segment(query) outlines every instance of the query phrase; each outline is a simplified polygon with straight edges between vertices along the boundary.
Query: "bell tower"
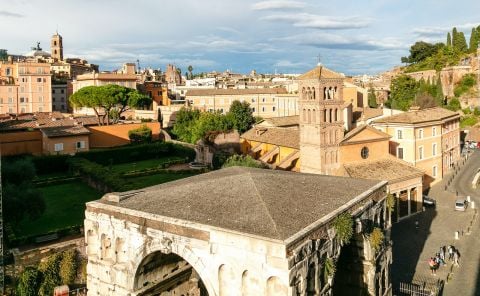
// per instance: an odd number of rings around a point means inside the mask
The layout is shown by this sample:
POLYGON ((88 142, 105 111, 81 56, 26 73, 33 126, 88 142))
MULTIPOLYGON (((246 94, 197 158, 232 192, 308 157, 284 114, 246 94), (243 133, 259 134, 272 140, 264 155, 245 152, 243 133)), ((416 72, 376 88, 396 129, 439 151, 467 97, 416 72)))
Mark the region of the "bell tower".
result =
POLYGON ((56 32, 56 34, 52 36, 51 41, 51 57, 55 59, 60 61, 63 60, 63 43, 62 36, 57 33, 59 32, 56 32))
POLYGON ((343 107, 344 103, 343 98, 343 91, 344 75, 330 70, 319 64, 318 66, 298 78, 299 91, 300 129, 300 158, 301 162, 300 167, 300 172, 333 175, 339 169, 340 165, 339 145, 343 138, 344 134, 343 107))

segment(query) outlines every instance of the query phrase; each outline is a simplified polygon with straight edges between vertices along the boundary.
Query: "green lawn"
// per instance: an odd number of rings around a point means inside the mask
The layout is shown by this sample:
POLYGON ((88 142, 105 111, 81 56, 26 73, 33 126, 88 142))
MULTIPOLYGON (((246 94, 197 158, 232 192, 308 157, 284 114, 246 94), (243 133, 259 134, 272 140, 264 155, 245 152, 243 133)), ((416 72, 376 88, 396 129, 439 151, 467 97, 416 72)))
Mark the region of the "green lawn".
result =
POLYGON ((33 221, 23 221, 17 226, 13 228, 17 237, 35 235, 40 235, 58 229, 70 226, 82 225, 84 218, 85 203, 94 200, 99 199, 103 194, 91 188, 79 180, 66 183, 42 187, 39 188, 43 195, 45 201, 46 207, 44 214, 39 218, 33 221))
POLYGON ((146 160, 121 164, 112 165, 111 168, 114 171, 118 173, 126 173, 131 171, 147 169, 160 167, 163 164, 170 161, 177 160, 184 160, 184 158, 175 156, 170 156, 172 157, 167 157, 155 159, 146 160))
POLYGON ((129 184, 125 186, 127 190, 133 190, 151 186, 184 178, 196 175, 195 173, 159 173, 159 174, 137 177, 129 178, 129 184))

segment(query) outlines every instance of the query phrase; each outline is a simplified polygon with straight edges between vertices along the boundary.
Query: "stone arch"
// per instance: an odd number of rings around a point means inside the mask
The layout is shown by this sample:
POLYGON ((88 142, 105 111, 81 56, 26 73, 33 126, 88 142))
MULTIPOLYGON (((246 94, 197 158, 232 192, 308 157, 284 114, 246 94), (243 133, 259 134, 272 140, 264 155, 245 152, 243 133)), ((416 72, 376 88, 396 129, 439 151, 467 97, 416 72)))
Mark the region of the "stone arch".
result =
POLYGON ((337 122, 338 120, 338 109, 334 109, 334 122, 337 122))
POLYGON ((304 86, 302 89, 302 100, 305 100, 306 96, 306 90, 304 86))
POLYGON ((97 235, 93 229, 89 229, 87 232, 87 254, 90 255, 98 255, 98 239, 97 235))
POLYGON ((244 296, 255 296, 262 295, 261 287, 259 281, 259 277, 254 276, 252 273, 247 270, 245 270, 242 274, 242 278, 241 295, 244 296))
POLYGON ((102 234, 101 237, 100 244, 101 254, 100 256, 101 260, 108 260, 113 259, 113 251, 112 247, 111 238, 106 235, 107 234, 102 234))
POLYGON ((310 123, 311 123, 311 111, 309 108, 307 114, 308 114, 308 118, 307 122, 310 123))
POLYGON ((266 295, 269 296, 283 295, 287 295, 288 293, 288 288, 282 283, 278 277, 274 276, 271 277, 267 279, 267 291, 266 295))
POLYGON ((303 109, 303 114, 302 112, 303 117, 303 121, 306 121, 307 119, 306 109, 303 109))
POLYGON ((219 267, 218 273, 219 287, 219 296, 228 296, 237 294, 238 288, 232 283, 236 283, 235 274, 233 270, 229 265, 223 264, 219 267))
POLYGON ((321 121, 326 122, 327 122, 327 109, 324 109, 323 112, 323 120, 321 121))
POLYGON ((331 124, 333 120, 332 115, 333 115, 332 112, 333 114, 332 110, 333 111, 330 107, 329 112, 329 121, 331 124))
MULTIPOLYGON (((191 249, 183 245, 173 243, 169 238, 165 238, 160 241, 159 239, 151 240, 138 248, 134 252, 135 255, 132 273, 136 274, 146 256, 158 252, 167 254, 171 253, 180 257, 192 266, 195 271, 199 276, 207 291, 209 296, 213 296, 218 295, 217 286, 213 284, 205 265, 202 259, 195 254, 191 249)), ((135 279, 132 279, 127 288, 131 291, 135 291, 135 279)))
POLYGON ((316 123, 316 111, 314 108, 312 111, 312 122, 315 123, 316 123))
POLYGON ((125 247, 125 239, 118 237, 117 237, 115 241, 115 250, 116 262, 121 263, 127 262, 128 260, 128 256, 125 247))
POLYGON ((312 87, 312 100, 316 100, 316 92, 314 87, 312 87))

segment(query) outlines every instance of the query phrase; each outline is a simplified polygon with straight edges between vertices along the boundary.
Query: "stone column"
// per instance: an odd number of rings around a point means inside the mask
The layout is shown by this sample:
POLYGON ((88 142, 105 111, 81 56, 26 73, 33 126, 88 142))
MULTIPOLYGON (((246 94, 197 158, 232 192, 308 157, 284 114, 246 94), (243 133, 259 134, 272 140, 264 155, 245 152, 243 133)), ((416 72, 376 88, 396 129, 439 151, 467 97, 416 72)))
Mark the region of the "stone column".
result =
POLYGON ((411 214, 411 188, 408 188, 407 192, 408 208, 408 215, 406 216, 410 216, 411 214))

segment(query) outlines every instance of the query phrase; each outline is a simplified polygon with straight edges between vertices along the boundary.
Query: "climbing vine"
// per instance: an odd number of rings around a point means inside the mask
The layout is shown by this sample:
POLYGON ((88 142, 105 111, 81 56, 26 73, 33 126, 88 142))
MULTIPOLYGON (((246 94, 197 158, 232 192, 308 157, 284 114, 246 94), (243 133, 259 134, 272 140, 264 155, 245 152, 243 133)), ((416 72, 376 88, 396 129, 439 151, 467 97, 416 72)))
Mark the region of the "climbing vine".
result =
POLYGON ((375 253, 380 249, 383 244, 385 238, 383 232, 380 228, 375 227, 371 233, 369 234, 368 238, 370 242, 371 247, 375 253))
POLYGON ((389 213, 393 213, 395 209, 395 198, 390 192, 387 194, 386 201, 386 205, 389 212, 389 213))
POLYGON ((331 258, 326 258, 324 264, 324 278, 325 282, 327 282, 329 277, 333 277, 336 271, 336 265, 335 261, 331 258))
POLYGON ((333 225, 337 235, 337 237, 342 245, 349 242, 353 235, 353 219, 350 213, 343 213, 334 219, 333 225))

